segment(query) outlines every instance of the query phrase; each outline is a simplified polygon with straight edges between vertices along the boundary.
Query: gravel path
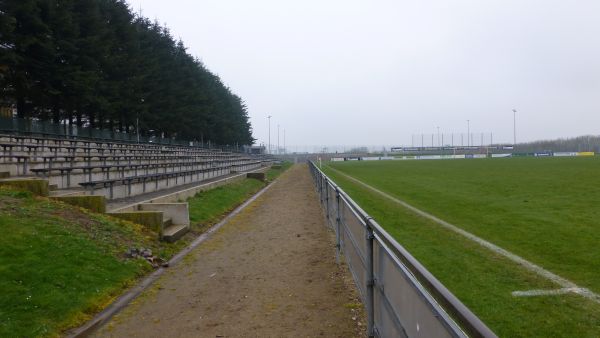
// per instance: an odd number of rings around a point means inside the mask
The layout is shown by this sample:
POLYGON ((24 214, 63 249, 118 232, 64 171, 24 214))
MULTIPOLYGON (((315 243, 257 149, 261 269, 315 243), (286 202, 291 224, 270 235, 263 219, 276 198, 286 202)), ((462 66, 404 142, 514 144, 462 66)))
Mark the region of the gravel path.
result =
POLYGON ((98 337, 364 337, 364 316, 362 308, 357 299, 357 293, 347 269, 336 264, 333 235, 325 226, 322 212, 306 165, 296 165, 289 170, 267 191, 167 273, 151 288, 96 333, 98 337))

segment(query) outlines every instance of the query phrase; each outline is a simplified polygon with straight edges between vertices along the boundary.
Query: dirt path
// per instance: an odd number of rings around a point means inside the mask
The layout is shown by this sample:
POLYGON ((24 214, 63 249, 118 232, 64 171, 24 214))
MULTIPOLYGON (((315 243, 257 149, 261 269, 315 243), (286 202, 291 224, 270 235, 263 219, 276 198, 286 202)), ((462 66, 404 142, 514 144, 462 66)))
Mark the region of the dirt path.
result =
POLYGON ((269 190, 233 219, 193 252, 180 264, 161 277, 153 287, 96 333, 100 337, 322 337, 364 337, 364 316, 351 278, 345 267, 336 265, 332 234, 326 227, 306 165, 296 165, 285 173, 269 190))

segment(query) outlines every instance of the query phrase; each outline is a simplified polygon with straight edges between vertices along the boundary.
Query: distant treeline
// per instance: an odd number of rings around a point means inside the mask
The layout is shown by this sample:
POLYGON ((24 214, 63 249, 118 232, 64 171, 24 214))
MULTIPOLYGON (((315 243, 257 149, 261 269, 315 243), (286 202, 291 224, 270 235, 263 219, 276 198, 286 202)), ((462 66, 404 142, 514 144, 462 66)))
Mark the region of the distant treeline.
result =
POLYGON ((246 107, 240 97, 234 94, 196 58, 188 54, 182 41, 176 41, 166 27, 134 14, 124 0, 0 0, 0 106, 15 106, 19 117, 46 120, 125 132, 135 132, 136 121, 139 117, 140 135, 157 135, 224 144, 251 144, 253 140, 246 107))
POLYGON ((589 135, 587 136, 581 136, 573 138, 550 140, 544 140, 518 144, 516 148, 516 152, 538 152, 542 151, 565 152, 592 151, 600 153, 600 136, 595 136, 589 135))

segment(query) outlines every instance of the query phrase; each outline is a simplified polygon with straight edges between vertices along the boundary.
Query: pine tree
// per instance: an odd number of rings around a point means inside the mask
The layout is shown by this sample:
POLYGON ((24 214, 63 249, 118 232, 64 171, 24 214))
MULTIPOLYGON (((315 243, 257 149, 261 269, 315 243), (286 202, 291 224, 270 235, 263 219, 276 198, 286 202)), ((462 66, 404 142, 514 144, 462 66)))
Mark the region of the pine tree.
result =
POLYGON ((232 145, 253 142, 246 108, 243 102, 197 59, 188 53, 183 42, 175 40, 166 27, 142 17, 135 17, 124 0, 2 0, 0 6, 0 101, 16 106, 20 117, 33 117, 58 123, 67 122, 125 132, 136 132, 138 119, 142 134, 172 137, 232 145))

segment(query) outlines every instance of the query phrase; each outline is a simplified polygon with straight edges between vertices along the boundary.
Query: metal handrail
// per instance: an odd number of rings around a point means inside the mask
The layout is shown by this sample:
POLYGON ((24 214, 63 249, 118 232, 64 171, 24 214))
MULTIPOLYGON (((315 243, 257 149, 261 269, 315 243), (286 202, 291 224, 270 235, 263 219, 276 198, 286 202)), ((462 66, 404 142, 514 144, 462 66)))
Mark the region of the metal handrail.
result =
MULTIPOLYGON (((436 278, 380 225, 371 217, 341 188, 311 161, 309 165, 317 185, 331 186, 341 198, 351 209, 354 213, 360 217, 366 226, 367 233, 373 233, 373 240, 378 241, 384 248, 388 249, 395 259, 421 284, 423 292, 429 294, 423 294, 424 298, 431 297, 452 318, 448 318, 442 314, 440 316, 445 325, 452 335, 459 335, 463 333, 471 337, 497 337, 493 332, 436 278), (451 332, 456 330, 457 324, 462 332, 451 332)), ((366 299, 367 314, 372 327, 368 327, 370 337, 377 333, 373 321, 375 309, 372 308, 373 299, 366 299)), ((375 284, 375 280, 368 280, 367 284, 375 284)), ((372 291, 367 297, 373 298, 372 291)), ((367 273, 372 275, 372 271, 367 273)), ((436 303, 431 305, 435 307, 436 303)))

